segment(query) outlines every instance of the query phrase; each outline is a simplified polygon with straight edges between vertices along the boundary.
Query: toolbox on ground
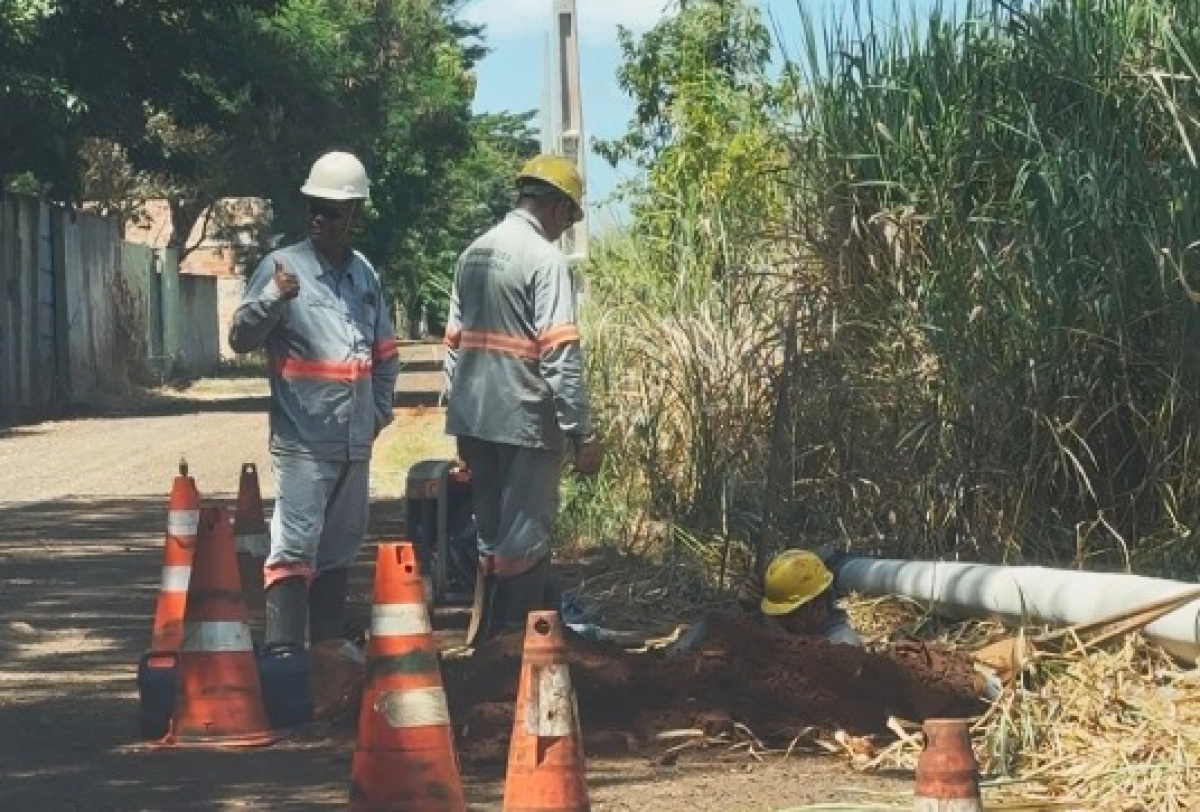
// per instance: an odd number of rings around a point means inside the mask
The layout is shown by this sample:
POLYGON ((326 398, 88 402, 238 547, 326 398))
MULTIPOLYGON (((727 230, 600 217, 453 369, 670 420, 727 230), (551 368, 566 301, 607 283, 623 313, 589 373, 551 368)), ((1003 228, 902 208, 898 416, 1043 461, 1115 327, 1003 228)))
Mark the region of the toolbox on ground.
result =
POLYGON ((478 560, 476 528, 473 513, 470 475, 468 471, 453 460, 426 460, 414 464, 408 471, 406 485, 406 534, 414 545, 422 571, 432 582, 433 600, 438 604, 469 603, 473 597, 478 560))

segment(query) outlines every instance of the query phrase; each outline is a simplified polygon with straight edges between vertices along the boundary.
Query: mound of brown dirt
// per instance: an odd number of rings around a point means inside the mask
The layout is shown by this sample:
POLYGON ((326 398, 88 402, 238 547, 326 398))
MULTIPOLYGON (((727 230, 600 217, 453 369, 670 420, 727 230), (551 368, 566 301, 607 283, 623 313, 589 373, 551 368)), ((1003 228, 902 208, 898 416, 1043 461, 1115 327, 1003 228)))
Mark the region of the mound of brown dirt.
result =
MULTIPOLYGON (((747 617, 712 614, 708 636, 697 650, 670 659, 661 653, 633 653, 571 635, 568 640, 568 658, 586 742, 590 752, 636 751, 656 733, 668 729, 702 726, 714 719, 730 719, 745 725, 764 741, 786 743, 808 725, 866 735, 883 731, 890 715, 918 722, 930 717, 976 715, 983 709, 974 692, 974 671, 967 659, 924 643, 903 643, 881 654, 811 638, 792 637, 764 628, 747 617)), ((503 760, 511 730, 523 641, 519 633, 500 637, 477 650, 471 658, 444 663, 444 676, 462 759, 475 764, 503 760)))

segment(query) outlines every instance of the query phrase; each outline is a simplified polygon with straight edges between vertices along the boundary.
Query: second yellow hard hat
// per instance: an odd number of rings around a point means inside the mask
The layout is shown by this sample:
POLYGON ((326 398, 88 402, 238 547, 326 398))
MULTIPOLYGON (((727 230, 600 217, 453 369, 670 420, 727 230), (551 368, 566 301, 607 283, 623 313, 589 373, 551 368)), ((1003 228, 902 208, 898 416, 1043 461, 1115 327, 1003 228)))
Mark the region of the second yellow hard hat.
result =
POLYGON ((824 592, 833 581, 833 576, 820 557, 806 550, 792 549, 781 553, 771 561, 764 578, 764 594, 760 606, 764 614, 775 616, 788 614, 824 592))
POLYGON ((529 160, 517 176, 517 183, 528 180, 541 181, 554 187, 564 194, 582 211, 584 198, 584 183, 576 165, 565 157, 547 154, 540 154, 529 160))

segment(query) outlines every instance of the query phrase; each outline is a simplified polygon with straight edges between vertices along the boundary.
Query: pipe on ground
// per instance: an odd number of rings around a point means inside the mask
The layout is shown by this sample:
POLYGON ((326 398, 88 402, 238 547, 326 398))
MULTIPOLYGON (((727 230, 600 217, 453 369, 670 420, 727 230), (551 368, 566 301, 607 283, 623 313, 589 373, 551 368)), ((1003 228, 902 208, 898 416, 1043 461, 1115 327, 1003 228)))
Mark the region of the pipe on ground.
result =
MULTIPOLYGON (((860 558, 850 557, 836 565, 835 586, 841 592, 856 592, 869 596, 900 595, 931 604, 941 612, 954 616, 998 619, 1009 626, 1031 621, 1061 626, 1093 622, 1195 589, 1197 584, 1128 574, 1089 572, 1029 566, 1002 566, 956 562, 918 561, 860 558)), ((1194 665, 1200 657, 1200 600, 1193 601, 1147 625, 1143 631, 1147 638, 1178 658, 1194 665)))

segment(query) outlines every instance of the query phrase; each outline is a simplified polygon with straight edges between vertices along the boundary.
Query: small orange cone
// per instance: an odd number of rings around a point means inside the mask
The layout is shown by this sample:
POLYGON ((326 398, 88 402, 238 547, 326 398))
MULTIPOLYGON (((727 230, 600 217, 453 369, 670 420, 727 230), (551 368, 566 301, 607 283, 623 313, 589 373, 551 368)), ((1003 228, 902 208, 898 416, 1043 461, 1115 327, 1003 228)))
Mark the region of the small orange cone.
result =
POLYGON ((200 746, 249 746, 269 744, 275 740, 267 722, 252 641, 241 594, 233 537, 227 511, 221 507, 201 509, 192 578, 188 593, 183 638, 179 653, 178 680, 174 720, 164 744, 200 746))
POLYGON ((586 768, 576 701, 569 674, 561 618, 556 611, 537 611, 528 615, 520 677, 503 799, 503 812, 586 812, 590 811, 586 782, 586 768))
POLYGON ((200 507, 200 498, 193 478, 189 476, 186 461, 181 461, 178 475, 174 479, 168 503, 168 513, 160 588, 150 650, 159 653, 177 652, 182 638, 187 592, 192 569, 200 507))
POLYGON ((182 638, 187 592, 191 574, 199 516, 200 498, 193 479, 188 474, 187 462, 182 460, 170 491, 160 587, 150 647, 139 661, 137 675, 139 698, 139 729, 142 737, 159 740, 167 733, 175 700, 178 651, 182 638))
POLYGON ((463 812, 466 808, 442 679, 416 556, 411 543, 380 544, 378 548, 371 630, 357 741, 351 767, 350 812, 463 812))
POLYGON ((270 549, 270 538, 266 523, 256 467, 255 463, 245 463, 242 467, 233 525, 237 552, 240 577, 246 605, 254 610, 261 611, 265 608, 265 596, 263 580, 263 566, 270 549))
POLYGON ((968 723, 966 719, 927 719, 924 723, 925 746, 918 760, 914 796, 914 812, 983 812, 979 782, 979 771, 972 747, 968 723))

